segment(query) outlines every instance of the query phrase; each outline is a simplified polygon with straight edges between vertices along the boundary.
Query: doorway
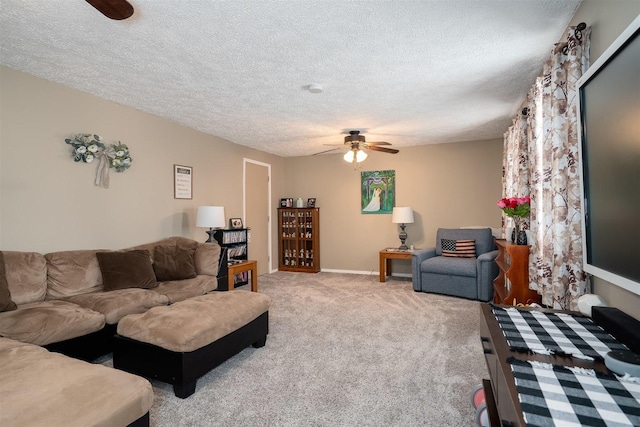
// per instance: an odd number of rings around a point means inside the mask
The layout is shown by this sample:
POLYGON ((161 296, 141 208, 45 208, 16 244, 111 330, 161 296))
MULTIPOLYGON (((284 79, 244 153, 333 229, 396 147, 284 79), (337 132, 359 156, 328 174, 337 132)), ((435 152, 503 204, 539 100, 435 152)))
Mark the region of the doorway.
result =
POLYGON ((250 227, 248 249, 249 259, 254 259, 258 261, 258 276, 271 271, 271 200, 271 165, 246 158, 243 161, 243 199, 245 226, 250 227))

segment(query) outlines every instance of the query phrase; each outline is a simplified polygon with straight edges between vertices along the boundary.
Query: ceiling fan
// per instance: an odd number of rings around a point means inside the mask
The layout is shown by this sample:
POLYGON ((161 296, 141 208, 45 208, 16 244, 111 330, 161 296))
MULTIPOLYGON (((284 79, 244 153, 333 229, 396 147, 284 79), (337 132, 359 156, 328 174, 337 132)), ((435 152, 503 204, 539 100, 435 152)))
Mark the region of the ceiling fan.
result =
POLYGON ((133 6, 126 0, 85 0, 91 5, 108 18, 116 20, 121 20, 129 18, 133 14, 134 10, 133 6))
MULTIPOLYGON (((392 154, 396 154, 400 150, 384 147, 381 146, 385 145, 391 145, 390 143, 382 141, 374 142, 366 142, 364 135, 360 135, 360 130, 350 130, 348 136, 345 136, 344 141, 344 145, 350 146, 350 150, 345 154, 344 159, 348 162, 359 163, 365 160, 367 156, 366 152, 361 149, 364 149, 392 154)), ((313 155, 321 154, 342 149, 339 147, 320 152, 313 155)))

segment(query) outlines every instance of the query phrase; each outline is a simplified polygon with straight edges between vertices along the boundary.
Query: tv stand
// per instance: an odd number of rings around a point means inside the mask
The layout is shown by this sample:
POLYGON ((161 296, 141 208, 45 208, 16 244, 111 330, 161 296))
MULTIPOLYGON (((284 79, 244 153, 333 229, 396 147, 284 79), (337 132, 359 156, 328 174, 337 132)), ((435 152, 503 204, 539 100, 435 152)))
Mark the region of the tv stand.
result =
MULTIPOLYGON (((550 356, 517 352, 510 349, 497 321, 494 315, 490 304, 481 304, 481 320, 480 329, 481 341, 491 381, 484 381, 485 393, 485 398, 491 426, 501 426, 524 427, 525 424, 511 367, 506 359, 513 358, 525 361, 537 361, 566 366, 577 366, 604 372, 608 371, 603 361, 590 361, 564 356, 550 356)), ((554 310, 542 310, 550 312, 558 312, 554 310)), ((528 308, 518 308, 524 310, 528 308)), ((580 314, 570 313, 580 316, 580 314)))

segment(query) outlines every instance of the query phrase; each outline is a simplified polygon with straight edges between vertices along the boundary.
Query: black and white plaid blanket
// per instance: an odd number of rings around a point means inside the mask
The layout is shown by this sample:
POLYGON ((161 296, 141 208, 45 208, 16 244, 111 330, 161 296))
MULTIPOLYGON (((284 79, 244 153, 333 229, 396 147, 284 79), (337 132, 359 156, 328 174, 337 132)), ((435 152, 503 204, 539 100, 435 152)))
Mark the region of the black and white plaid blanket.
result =
POLYGON ((580 368, 568 368, 533 362, 528 362, 511 359, 510 361, 526 426, 617 426, 640 426, 640 378, 621 378, 614 376, 580 368))
POLYGON ((568 355, 586 360, 602 359, 610 350, 626 350, 626 347, 588 318, 561 313, 546 313, 539 311, 527 311, 510 308, 493 307, 493 312, 503 332, 510 348, 517 351, 529 351, 540 354, 549 354, 568 355))

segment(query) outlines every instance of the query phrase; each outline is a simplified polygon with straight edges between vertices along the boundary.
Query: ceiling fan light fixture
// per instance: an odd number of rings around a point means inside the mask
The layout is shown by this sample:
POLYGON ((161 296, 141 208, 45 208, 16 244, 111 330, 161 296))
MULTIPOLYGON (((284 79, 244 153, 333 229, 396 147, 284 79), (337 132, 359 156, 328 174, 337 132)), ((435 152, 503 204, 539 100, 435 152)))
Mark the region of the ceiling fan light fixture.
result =
POLYGON ((368 155, 362 150, 357 149, 353 149, 349 151, 343 156, 344 160, 350 163, 356 162, 359 163, 363 161, 367 158, 368 155))

